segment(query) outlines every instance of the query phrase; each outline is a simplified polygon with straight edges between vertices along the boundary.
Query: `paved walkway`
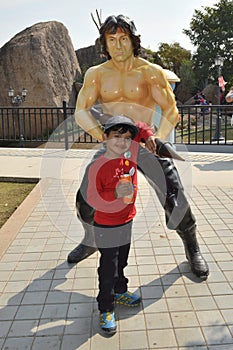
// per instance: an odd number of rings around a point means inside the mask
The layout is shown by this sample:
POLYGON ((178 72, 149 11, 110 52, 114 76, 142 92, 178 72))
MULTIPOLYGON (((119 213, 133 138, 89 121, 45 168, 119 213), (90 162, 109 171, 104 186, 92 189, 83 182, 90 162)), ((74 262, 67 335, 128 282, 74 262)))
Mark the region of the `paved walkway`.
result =
POLYGON ((181 241, 175 232, 167 230, 164 223, 164 215, 154 195, 143 177, 139 175, 140 189, 137 203, 138 213, 134 226, 133 242, 126 274, 129 278, 129 289, 140 293, 143 301, 141 307, 133 308, 117 306, 116 311, 118 330, 117 334, 110 338, 104 337, 99 329, 97 304, 95 299, 98 290, 97 273, 98 257, 97 253, 77 265, 68 265, 66 261, 67 254, 82 238, 81 227, 75 216, 74 197, 84 170, 92 154, 91 150, 74 150, 10 149, 0 148, 1 178, 42 178, 29 196, 0 230, 1 247, 0 270, 0 349, 17 350, 27 349, 34 350, 97 350, 101 349, 122 350, 176 349, 225 350, 233 350, 233 199, 233 154, 212 154, 202 153, 184 154, 186 163, 176 163, 198 224, 198 236, 201 248, 209 264, 211 272, 209 279, 203 282, 194 277, 186 261, 181 241))

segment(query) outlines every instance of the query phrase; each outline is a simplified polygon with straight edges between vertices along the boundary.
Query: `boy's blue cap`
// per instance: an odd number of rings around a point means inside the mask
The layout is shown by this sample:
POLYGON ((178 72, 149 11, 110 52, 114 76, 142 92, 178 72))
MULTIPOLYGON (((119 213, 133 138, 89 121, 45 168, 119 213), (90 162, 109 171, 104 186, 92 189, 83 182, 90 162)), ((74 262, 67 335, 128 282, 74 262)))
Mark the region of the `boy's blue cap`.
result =
POLYGON ((117 125, 125 125, 130 126, 132 131, 133 131, 133 137, 134 139, 139 132, 139 130, 138 128, 131 119, 122 115, 118 115, 120 116, 116 116, 109 118, 104 127, 104 132, 105 132, 109 129, 117 125))

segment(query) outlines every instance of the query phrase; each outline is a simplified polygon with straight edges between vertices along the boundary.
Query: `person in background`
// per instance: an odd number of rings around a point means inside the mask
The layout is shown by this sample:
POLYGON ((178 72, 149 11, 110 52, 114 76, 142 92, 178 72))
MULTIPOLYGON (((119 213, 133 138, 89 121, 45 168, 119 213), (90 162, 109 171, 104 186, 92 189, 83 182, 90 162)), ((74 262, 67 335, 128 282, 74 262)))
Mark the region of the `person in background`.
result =
POLYGON ((229 91, 226 95, 225 97, 226 101, 226 102, 231 103, 233 102, 233 86, 231 86, 229 91))

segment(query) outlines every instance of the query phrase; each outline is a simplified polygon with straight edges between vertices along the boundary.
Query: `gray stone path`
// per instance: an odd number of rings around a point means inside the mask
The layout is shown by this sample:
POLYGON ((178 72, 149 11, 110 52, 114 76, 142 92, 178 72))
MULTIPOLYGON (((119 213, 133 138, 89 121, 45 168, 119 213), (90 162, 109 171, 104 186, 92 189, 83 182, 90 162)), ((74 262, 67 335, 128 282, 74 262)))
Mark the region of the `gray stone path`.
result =
POLYGON ((225 350, 233 350, 233 185, 232 181, 233 167, 233 156, 229 154, 220 155, 208 154, 189 154, 186 158, 190 165, 179 169, 182 180, 190 188, 187 193, 198 224, 198 237, 202 252, 209 264, 211 272, 209 279, 203 282, 194 277, 185 258, 181 241, 175 232, 167 229, 164 223, 164 214, 153 193, 142 176, 139 176, 138 214, 134 222, 133 239, 129 262, 126 273, 129 278, 129 289, 141 294, 143 302, 139 308, 129 308, 117 306, 116 311, 118 330, 117 334, 109 339, 103 336, 98 324, 98 312, 95 298, 98 291, 97 270, 98 262, 98 252, 77 265, 68 265, 66 261, 67 254, 82 238, 81 226, 75 217, 74 198, 86 164, 91 157, 92 151, 79 150, 67 152, 52 150, 44 152, 43 150, 7 149, 1 148, 0 153, 1 170, 0 177, 15 177, 42 178, 27 199, 0 230, 0 237, 3 249, 0 264, 0 350, 19 350, 25 349, 36 350, 97 350, 101 349, 122 350, 176 349, 225 350), (187 179, 191 173, 193 180, 187 179))

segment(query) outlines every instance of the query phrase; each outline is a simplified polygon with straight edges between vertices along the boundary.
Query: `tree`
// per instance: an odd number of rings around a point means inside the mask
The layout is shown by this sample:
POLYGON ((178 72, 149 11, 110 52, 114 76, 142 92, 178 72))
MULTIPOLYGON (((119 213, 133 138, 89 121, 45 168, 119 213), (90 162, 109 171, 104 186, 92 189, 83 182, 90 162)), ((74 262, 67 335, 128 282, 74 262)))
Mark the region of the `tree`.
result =
POLYGON ((182 48, 178 42, 174 42, 173 44, 161 43, 160 42, 159 49, 156 54, 163 64, 163 68, 165 68, 170 70, 174 72, 179 76, 180 74, 180 68, 183 61, 186 61, 191 59, 191 53, 190 51, 183 48, 182 48))
POLYGON ((193 96, 196 91, 197 87, 196 86, 196 82, 195 75, 193 71, 192 62, 189 60, 183 60, 181 64, 180 69, 180 73, 179 78, 180 76, 181 81, 178 85, 175 91, 176 93, 177 98, 180 102, 185 103, 192 96, 193 96))
POLYGON ((233 0, 221 0, 212 7, 204 7, 203 10, 195 10, 195 11, 190 24, 190 29, 184 29, 183 32, 187 35, 194 46, 197 47, 192 59, 194 63, 194 70, 203 88, 207 80, 212 80, 216 81, 217 71, 215 64, 215 57, 218 55, 224 58, 224 65, 222 71, 222 73, 226 81, 232 80, 233 76, 232 66, 233 64, 233 17, 233 0))

